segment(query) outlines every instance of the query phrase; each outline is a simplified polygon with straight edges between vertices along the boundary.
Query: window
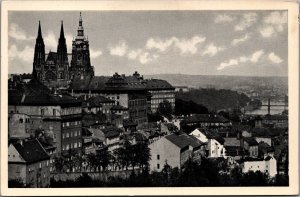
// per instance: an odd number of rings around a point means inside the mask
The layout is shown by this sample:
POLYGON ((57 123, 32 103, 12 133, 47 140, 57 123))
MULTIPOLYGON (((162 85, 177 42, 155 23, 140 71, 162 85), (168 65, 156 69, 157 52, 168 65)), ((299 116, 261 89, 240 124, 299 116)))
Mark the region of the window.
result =
POLYGON ((69 122, 66 122, 66 126, 68 127, 70 125, 69 122))
POLYGON ((81 147, 81 142, 78 142, 78 147, 81 147))
POLYGON ((157 158, 157 160, 160 160, 160 155, 158 153, 157 158))
POLYGON ((117 99, 119 99, 119 96, 117 96, 117 99))
POLYGON ((69 133, 66 133, 66 138, 69 138, 69 133))
POLYGON ((39 168, 42 168, 42 163, 39 163, 39 168))
POLYGON ((77 142, 74 143, 74 148, 77 148, 77 142))
POLYGON ((28 171, 29 172, 33 171, 32 170, 29 166, 28 171))
POLYGON ((23 119, 21 117, 20 122, 21 123, 23 123, 23 119))
POLYGON ((53 116, 56 116, 56 109, 53 109, 53 116))
POLYGON ((65 138, 65 134, 63 132, 62 138, 64 139, 65 138))
POLYGON ((157 164, 157 169, 160 169, 160 164, 157 164))
POLYGON ((66 150, 69 150, 69 144, 66 145, 66 150))
POLYGON ((41 109, 41 115, 43 116, 45 112, 45 110, 43 109, 41 109))
POLYGON ((47 161, 46 164, 47 167, 49 165, 49 161, 47 161))
POLYGON ((50 167, 50 172, 52 172, 52 167, 50 167))
POLYGON ((75 131, 74 136, 77 136, 77 131, 75 131))

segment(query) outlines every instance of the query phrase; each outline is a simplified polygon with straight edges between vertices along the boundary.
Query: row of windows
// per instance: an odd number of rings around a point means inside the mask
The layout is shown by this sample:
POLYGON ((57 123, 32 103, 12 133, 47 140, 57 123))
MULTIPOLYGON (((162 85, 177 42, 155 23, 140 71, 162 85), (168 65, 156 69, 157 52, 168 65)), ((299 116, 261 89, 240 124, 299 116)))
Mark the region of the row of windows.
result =
POLYGON ((150 98, 152 99, 153 98, 173 98, 176 96, 173 94, 157 94, 159 95, 154 95, 150 98))
POLYGON ((158 100, 154 99, 156 100, 151 100, 151 103, 158 103, 158 104, 163 102, 165 100, 169 101, 170 103, 174 103, 175 101, 175 99, 156 99, 158 100))
POLYGON ((67 132, 62 134, 62 137, 63 139, 68 138, 80 136, 80 131, 77 131, 73 132, 67 132))
POLYGON ((174 90, 151 90, 150 93, 174 93, 174 90))
POLYGON ((81 124, 81 121, 73 121, 71 122, 64 122, 62 123, 62 127, 76 126, 81 124))
POLYGON ((71 143, 69 144, 63 145, 63 149, 61 150, 64 150, 62 151, 71 149, 76 148, 80 148, 82 146, 81 142, 73 142, 75 143, 71 143))
POLYGON ((139 99, 135 100, 131 100, 129 101, 129 105, 130 107, 137 106, 143 106, 147 104, 147 103, 146 99, 139 99))
MULTIPOLYGON (((44 166, 49 166, 49 161, 48 160, 45 162, 40 162, 39 164, 39 168, 46 167, 44 166)), ((28 172, 32 172, 36 169, 33 167, 29 167, 28 170, 28 172)))

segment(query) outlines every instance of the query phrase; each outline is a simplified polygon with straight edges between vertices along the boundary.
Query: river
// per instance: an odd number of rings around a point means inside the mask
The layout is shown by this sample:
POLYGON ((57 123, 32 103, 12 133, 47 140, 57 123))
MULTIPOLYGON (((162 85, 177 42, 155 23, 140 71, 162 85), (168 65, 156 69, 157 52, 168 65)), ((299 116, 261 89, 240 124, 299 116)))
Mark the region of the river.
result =
MULTIPOLYGON (((271 106, 270 112, 271 115, 277 114, 281 114, 285 109, 288 109, 288 107, 280 106, 272 106, 273 105, 283 105, 286 103, 282 102, 271 102, 271 106)), ((268 106, 261 106, 260 108, 252 111, 246 111, 245 114, 254 115, 264 115, 268 114, 268 106)), ((267 102, 263 102, 263 105, 267 105, 268 104, 267 102)))

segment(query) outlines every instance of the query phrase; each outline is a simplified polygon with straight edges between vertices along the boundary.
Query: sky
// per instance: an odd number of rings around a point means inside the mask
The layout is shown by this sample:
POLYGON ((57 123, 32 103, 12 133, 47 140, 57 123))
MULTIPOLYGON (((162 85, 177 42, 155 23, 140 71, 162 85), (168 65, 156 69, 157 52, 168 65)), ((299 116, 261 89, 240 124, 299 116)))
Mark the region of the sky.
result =
MULTIPOLYGON (((222 75, 259 76, 287 76, 288 64, 288 48, 287 11, 263 11, 258 11, 86 11, 82 12, 84 32, 88 38, 90 45, 91 64, 95 67, 95 75, 111 75, 116 72, 128 75, 137 70, 141 75, 160 74, 222 75)), ((9 11, 8 37, 9 73, 31 73, 34 53, 34 49, 38 28, 38 21, 41 20, 42 34, 44 39, 46 52, 57 50, 57 44, 60 31, 61 21, 63 21, 67 43, 68 53, 71 53, 71 44, 77 30, 80 11, 9 11)))

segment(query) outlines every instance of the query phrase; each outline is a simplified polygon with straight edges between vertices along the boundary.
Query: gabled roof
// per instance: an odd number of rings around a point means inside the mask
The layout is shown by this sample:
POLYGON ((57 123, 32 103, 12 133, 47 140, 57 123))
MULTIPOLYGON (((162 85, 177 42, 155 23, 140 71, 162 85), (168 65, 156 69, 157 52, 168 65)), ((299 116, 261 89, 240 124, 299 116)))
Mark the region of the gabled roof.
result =
POLYGON ((26 162, 27 163, 33 163, 41 161, 48 160, 50 157, 42 146, 37 139, 33 139, 31 140, 23 141, 23 143, 13 143, 13 145, 21 156, 26 162))
POLYGON ((203 144, 200 141, 195 138, 192 137, 184 133, 177 134, 173 133, 172 134, 165 136, 165 138, 175 145, 181 149, 186 148, 188 146, 192 146, 193 148, 197 148, 201 146, 203 144))

